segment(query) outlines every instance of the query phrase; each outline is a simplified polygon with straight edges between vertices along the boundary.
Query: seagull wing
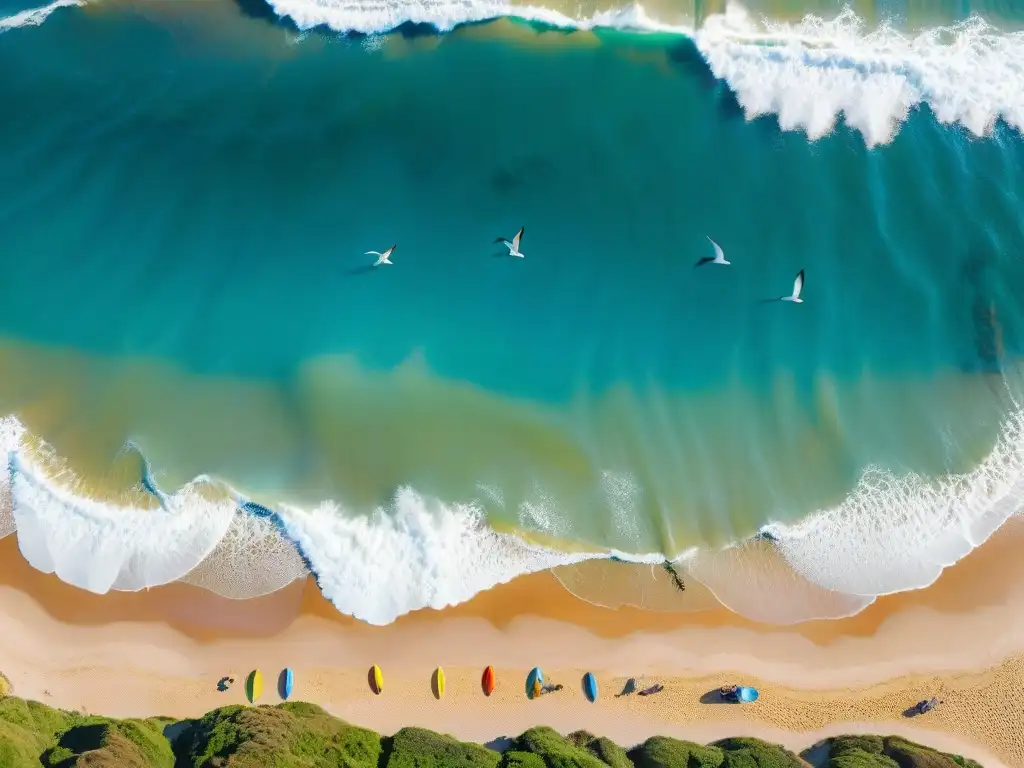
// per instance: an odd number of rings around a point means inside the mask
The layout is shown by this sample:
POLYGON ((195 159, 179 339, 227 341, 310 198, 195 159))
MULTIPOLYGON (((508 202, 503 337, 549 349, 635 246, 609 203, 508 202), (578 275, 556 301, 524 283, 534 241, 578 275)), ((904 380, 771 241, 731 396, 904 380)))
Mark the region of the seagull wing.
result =
POLYGON ((517 233, 514 237, 512 241, 512 246, 515 251, 519 251, 520 242, 526 227, 522 227, 517 233))
POLYGON ((721 262, 725 260, 724 256, 724 252, 722 248, 713 240, 710 237, 706 236, 709 241, 712 245, 714 249, 715 253, 715 257, 713 260, 717 262, 721 262))
POLYGON ((801 293, 804 281, 804 270, 800 270, 800 271, 796 277, 794 282, 792 298, 799 298, 801 293))
POLYGON ((365 255, 372 255, 379 256, 383 255, 379 252, 375 251, 369 251, 365 252, 365 255))

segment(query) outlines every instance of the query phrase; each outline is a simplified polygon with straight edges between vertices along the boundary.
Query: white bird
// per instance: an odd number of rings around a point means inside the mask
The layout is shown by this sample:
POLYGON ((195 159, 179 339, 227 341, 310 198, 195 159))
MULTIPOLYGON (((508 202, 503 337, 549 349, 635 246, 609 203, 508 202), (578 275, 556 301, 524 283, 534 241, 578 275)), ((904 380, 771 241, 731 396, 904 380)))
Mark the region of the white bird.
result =
POLYGON ((727 261, 725 258, 723 249, 713 240, 709 237, 706 237, 713 247, 715 252, 715 257, 705 257, 700 259, 695 265, 695 267, 710 263, 725 265, 729 265, 731 262, 727 261))
POLYGON ((501 242, 508 248, 510 256, 523 258, 524 254, 520 252, 519 248, 525 227, 522 227, 517 233, 510 242, 507 238, 500 237, 495 240, 496 243, 501 242))
POLYGON ((804 270, 801 269, 796 277, 794 282, 792 295, 788 296, 780 297, 780 301, 787 301, 797 303, 802 303, 803 299, 800 296, 804 281, 804 270))
POLYGON ((375 267, 381 265, 390 265, 394 264, 390 260, 391 255, 397 246, 393 245, 383 253, 375 251, 367 251, 365 255, 374 255, 378 257, 376 262, 372 265, 375 267))

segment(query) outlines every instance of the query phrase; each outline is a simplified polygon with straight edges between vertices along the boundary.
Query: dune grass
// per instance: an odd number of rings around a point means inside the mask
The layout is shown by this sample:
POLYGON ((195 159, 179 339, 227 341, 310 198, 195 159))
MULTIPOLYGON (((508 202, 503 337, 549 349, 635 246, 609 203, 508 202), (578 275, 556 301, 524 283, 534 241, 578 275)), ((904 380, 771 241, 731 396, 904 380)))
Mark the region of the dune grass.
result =
MULTIPOLYGON (((314 704, 297 702, 255 707, 233 705, 216 709, 197 719, 179 722, 166 718, 118 720, 54 709, 38 702, 7 696, 0 698, 0 768, 301 768, 807 768, 806 760, 781 746, 752 738, 730 738, 706 745, 656 735, 628 750, 607 738, 580 731, 564 736, 549 727, 534 727, 519 736, 505 754, 422 728, 403 728, 390 737, 341 721, 314 704), (176 734, 173 745, 165 735, 165 730, 176 734)), ((982 768, 975 761, 943 753, 895 736, 858 735, 829 738, 815 753, 823 756, 814 768, 982 768)))

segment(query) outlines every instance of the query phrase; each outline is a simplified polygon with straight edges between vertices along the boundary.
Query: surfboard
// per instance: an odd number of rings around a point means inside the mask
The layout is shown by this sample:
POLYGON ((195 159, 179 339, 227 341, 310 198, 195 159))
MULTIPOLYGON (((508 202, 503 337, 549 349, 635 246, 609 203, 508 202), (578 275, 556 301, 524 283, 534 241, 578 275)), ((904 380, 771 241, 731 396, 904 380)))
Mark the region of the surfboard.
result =
POLYGON ((489 696, 493 691, 495 687, 495 674, 492 666, 487 666, 483 672, 481 683, 484 693, 489 696))
POLYGON ((750 703, 756 701, 759 697, 759 693, 757 689, 745 686, 740 686, 738 690, 738 698, 741 703, 750 703))
POLYGON ((263 677, 259 669, 251 672, 247 678, 245 688, 247 697, 250 703, 254 703, 261 697, 263 689, 263 677))
POLYGON ((539 667, 536 667, 531 670, 526 679, 526 693, 528 698, 533 698, 533 691, 535 686, 535 682, 539 682, 542 686, 544 683, 544 679, 542 671, 539 667))
POLYGON ((374 664, 371 669, 371 686, 375 694, 379 695, 382 691, 384 682, 382 672, 378 665, 374 664))
POLYGON ((444 697, 445 687, 445 677, 443 669, 444 668, 438 667, 435 672, 436 694, 438 698, 444 697))
POLYGON ((281 698, 287 700, 290 696, 292 692, 294 679, 293 678, 293 672, 291 668, 287 668, 283 670, 281 679, 280 692, 281 698))
POLYGON ((583 678, 583 686, 584 692, 589 701, 593 702, 596 700, 598 693, 598 689, 596 679, 592 672, 587 672, 583 678))

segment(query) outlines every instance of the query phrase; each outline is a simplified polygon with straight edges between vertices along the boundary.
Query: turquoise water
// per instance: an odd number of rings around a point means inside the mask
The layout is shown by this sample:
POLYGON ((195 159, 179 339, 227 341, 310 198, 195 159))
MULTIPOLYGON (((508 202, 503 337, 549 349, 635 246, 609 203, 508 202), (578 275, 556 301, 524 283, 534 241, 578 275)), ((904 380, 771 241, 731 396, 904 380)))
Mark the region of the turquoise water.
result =
MULTIPOLYGON (((715 77, 699 44, 675 34, 560 32, 503 21, 438 35, 411 28, 388 38, 305 37, 246 8, 212 4, 189 10, 166 6, 60 9, 41 24, 0 33, 0 147, 0 322, 5 376, 0 405, 67 460, 82 494, 140 504, 134 480, 107 484, 128 440, 145 454, 161 492, 173 494, 203 474, 273 509, 310 509, 329 501, 336 516, 359 520, 377 509, 401 519, 404 487, 443 505, 473 504, 493 523, 595 548, 670 555, 747 537, 770 521, 794 522, 843 504, 869 470, 935 480, 984 466, 1016 412, 1024 282, 1020 134, 1001 121, 983 139, 936 119, 936 106, 917 105, 889 143, 868 148, 863 133, 842 123, 814 143, 772 114, 748 121, 736 90, 715 77), (762 303, 788 293, 798 269, 806 270, 805 304, 762 303), (522 227, 524 259, 510 259, 494 240, 522 227), (721 244, 733 265, 693 268, 710 250, 708 235, 721 244), (365 252, 394 244, 394 266, 372 269, 365 252)), ((315 570, 340 555, 310 553, 326 533, 281 513, 315 570)), ((15 522, 47 517, 12 485, 15 522)), ((889 501, 882 490, 863 525, 881 530, 889 501)), ((68 541, 48 532, 49 563, 56 570, 68 541)))

